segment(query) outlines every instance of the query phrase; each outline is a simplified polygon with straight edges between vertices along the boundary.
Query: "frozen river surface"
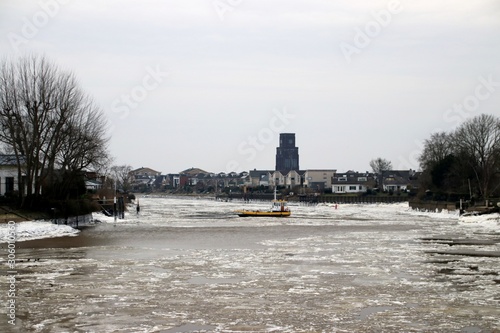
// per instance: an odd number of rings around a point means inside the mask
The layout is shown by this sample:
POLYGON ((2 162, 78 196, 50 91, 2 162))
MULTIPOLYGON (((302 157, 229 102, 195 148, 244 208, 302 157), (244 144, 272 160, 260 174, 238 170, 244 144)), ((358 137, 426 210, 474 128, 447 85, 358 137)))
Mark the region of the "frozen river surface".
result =
MULTIPOLYGON (((292 206, 292 218, 238 218, 234 211, 240 208, 267 208, 267 204, 162 198, 141 198, 141 212, 139 216, 132 214, 114 224, 109 220, 84 230, 78 236, 18 242, 16 327, 10 326, 3 307, 0 332, 213 332, 452 332, 475 333, 500 332, 500 259, 496 257, 459 255, 452 251, 479 251, 483 253, 496 253, 500 250, 498 220, 486 223, 462 222, 456 214, 421 213, 409 210, 407 204, 379 205, 303 206, 292 206), (488 240, 482 245, 449 245, 447 238, 488 240)), ((6 304, 6 278, 3 274, 1 301, 6 304)))

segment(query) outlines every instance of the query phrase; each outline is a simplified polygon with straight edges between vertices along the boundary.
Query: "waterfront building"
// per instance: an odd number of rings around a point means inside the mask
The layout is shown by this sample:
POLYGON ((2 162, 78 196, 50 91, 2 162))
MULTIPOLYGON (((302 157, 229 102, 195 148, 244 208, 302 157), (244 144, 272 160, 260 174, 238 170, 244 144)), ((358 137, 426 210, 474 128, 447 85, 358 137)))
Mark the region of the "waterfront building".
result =
MULTIPOLYGON (((19 181, 18 176, 18 165, 17 160, 15 155, 0 155, 0 196, 10 195, 18 190, 18 185, 19 181)), ((24 163, 24 157, 22 162, 24 163)))
POLYGON ((322 191, 326 189, 332 189, 332 181, 336 172, 336 169, 309 169, 305 171, 304 178, 304 186, 314 190, 322 191))
POLYGON ((368 189, 373 189, 376 185, 375 174, 367 172, 361 173, 350 170, 344 173, 340 173, 336 174, 333 178, 332 187, 332 193, 338 194, 355 193, 364 193, 368 191, 368 189))

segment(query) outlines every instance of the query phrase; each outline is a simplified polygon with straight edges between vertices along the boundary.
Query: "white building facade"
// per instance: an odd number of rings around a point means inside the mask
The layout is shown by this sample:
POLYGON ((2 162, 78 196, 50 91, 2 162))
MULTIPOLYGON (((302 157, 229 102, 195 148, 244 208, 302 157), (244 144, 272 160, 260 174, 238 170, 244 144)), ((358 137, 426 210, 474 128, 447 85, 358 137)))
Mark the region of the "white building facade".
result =
POLYGON ((19 181, 18 176, 18 172, 17 161, 15 155, 0 155, 0 196, 3 196, 11 194, 14 192, 19 190, 18 187, 19 181))
POLYGON ((324 190, 325 189, 332 189, 332 180, 337 170, 331 169, 310 169, 305 171, 304 178, 304 186, 315 190, 318 189, 324 190))

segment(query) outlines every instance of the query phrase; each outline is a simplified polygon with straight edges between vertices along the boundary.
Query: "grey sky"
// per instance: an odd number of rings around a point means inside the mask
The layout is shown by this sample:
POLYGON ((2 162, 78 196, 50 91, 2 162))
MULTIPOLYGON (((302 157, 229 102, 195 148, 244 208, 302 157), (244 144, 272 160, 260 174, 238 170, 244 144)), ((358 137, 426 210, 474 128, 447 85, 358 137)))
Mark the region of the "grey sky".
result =
POLYGON ((44 54, 62 68, 74 71, 84 90, 93 96, 105 113, 110 123, 111 149, 116 164, 129 164, 134 168, 147 166, 165 173, 174 173, 190 167, 197 167, 214 172, 274 168, 279 132, 296 133, 301 169, 369 170, 370 159, 381 157, 390 160, 395 168, 419 168, 416 160, 422 141, 438 130, 450 131, 467 118, 482 113, 500 116, 500 2, 493 0, 464 1, 292 0, 283 1, 231 0, 102 1, 58 0, 25 1, 1 0, 0 5, 0 48, 2 56, 15 57, 29 53, 44 54))

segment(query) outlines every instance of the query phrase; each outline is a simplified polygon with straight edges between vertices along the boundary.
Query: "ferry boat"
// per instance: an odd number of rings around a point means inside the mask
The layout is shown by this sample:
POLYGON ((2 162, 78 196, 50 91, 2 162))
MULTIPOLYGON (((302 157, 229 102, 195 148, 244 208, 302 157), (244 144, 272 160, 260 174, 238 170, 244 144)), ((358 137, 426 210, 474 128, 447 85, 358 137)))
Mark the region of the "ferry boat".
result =
POLYGON ((241 217, 287 217, 291 215, 291 212, 288 206, 287 201, 283 200, 276 200, 276 192, 275 190, 274 196, 274 200, 272 201, 272 205, 270 210, 240 210, 235 212, 241 217))

